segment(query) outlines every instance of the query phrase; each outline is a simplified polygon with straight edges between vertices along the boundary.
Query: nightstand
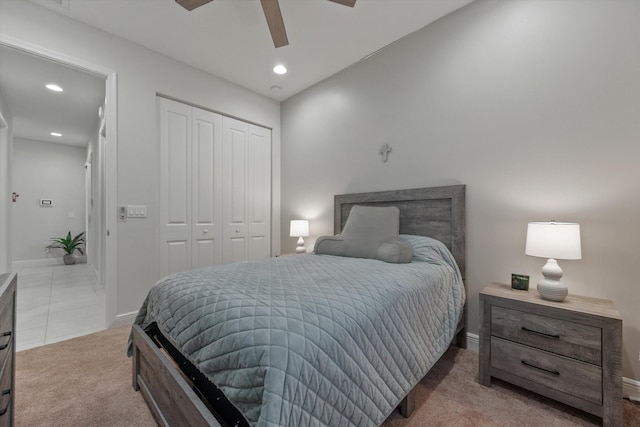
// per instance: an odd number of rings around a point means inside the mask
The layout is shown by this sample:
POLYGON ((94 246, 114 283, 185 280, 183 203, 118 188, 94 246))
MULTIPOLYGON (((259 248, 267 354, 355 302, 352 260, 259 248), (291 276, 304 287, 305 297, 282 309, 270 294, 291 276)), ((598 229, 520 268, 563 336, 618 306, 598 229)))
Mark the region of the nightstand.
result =
POLYGON ((10 427, 14 426, 15 388, 15 316, 17 277, 15 273, 0 275, 0 427, 10 427))
POLYGON ((490 387, 492 376, 580 409, 603 418, 603 424, 607 426, 622 426, 622 320, 612 301, 579 296, 570 294, 563 302, 544 301, 536 291, 513 291, 509 285, 492 284, 480 291, 479 383, 490 387))

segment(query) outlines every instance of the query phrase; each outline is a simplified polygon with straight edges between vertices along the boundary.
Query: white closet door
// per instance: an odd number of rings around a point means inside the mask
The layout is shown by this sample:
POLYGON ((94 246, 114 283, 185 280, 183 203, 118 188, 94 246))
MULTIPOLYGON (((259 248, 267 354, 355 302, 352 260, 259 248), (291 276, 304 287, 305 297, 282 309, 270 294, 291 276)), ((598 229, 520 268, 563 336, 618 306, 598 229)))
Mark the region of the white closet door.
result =
POLYGON ((161 245, 161 275, 165 275, 198 267, 270 257, 271 223, 271 134, 270 130, 159 97, 161 161, 160 193, 161 245))
POLYGON ((223 262, 227 263, 245 261, 249 259, 247 232, 248 232, 247 215, 247 161, 249 125, 245 122, 225 117, 223 121, 223 237, 223 262))
POLYGON ((222 237, 221 229, 222 207, 221 201, 222 181, 222 116, 193 107, 192 163, 192 268, 222 264, 222 237))
POLYGON ((225 117, 223 121, 223 176, 223 262, 228 263, 259 259, 270 257, 271 249, 271 131, 245 122, 225 117))
POLYGON ((160 180, 161 262, 161 272, 162 276, 176 272, 187 270, 191 268, 191 252, 192 248, 190 236, 191 232, 191 165, 192 161, 191 142, 192 123, 191 119, 192 107, 162 98, 159 98, 160 148, 161 153, 160 180))
POLYGON ((248 214, 249 224, 248 235, 249 241, 248 248, 249 252, 248 256, 250 260, 268 258, 271 254, 271 130, 249 124, 248 159, 248 214))

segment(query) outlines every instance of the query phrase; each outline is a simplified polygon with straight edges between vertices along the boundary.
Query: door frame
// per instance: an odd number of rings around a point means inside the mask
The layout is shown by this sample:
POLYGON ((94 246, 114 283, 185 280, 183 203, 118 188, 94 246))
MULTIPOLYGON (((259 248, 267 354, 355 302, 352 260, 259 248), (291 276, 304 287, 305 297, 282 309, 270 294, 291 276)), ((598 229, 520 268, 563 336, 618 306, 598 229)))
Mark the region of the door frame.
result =
POLYGON ((116 324, 117 311, 117 154, 117 74, 114 70, 34 44, 9 36, 0 34, 0 44, 33 55, 103 77, 105 81, 105 113, 106 129, 104 165, 105 203, 105 212, 102 229, 103 237, 104 270, 106 303, 106 315, 105 324, 107 328, 116 324))
POLYGON ((10 224, 12 220, 12 209, 9 197, 13 188, 12 184, 11 169, 9 159, 12 155, 10 142, 11 138, 9 126, 1 110, 0 113, 0 180, 3 184, 0 187, 0 213, 6 220, 0 223, 0 274, 11 271, 11 262, 12 244, 10 236, 10 224))

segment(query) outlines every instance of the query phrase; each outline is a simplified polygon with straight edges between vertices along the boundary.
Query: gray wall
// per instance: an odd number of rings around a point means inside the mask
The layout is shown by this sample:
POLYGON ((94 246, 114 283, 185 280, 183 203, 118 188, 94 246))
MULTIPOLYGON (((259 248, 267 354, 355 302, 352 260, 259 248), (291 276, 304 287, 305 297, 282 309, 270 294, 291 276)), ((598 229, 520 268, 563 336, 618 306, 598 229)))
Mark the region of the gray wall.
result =
MULTIPOLYGON (((3 1, 0 17, 0 35, 39 48, 117 72, 117 130, 118 180, 117 205, 146 205, 148 218, 134 221, 118 222, 117 239, 117 269, 116 310, 119 315, 125 316, 138 310, 147 292, 160 277, 159 258, 159 146, 157 136, 156 93, 163 94, 210 109, 272 128, 273 199, 274 203, 272 236, 274 252, 279 251, 280 223, 279 215, 280 199, 280 103, 169 58, 83 24, 26 1, 3 1)), ((118 215, 113 211, 108 211, 107 215, 118 215)))
POLYGON ((20 196, 17 202, 13 204, 13 223, 12 227, 13 241, 13 261, 37 260, 48 258, 61 258, 65 252, 61 250, 44 251, 51 237, 64 237, 70 230, 73 236, 85 231, 85 168, 86 148, 47 142, 14 138, 13 151, 13 188, 20 196), (52 199, 55 204, 51 207, 39 207, 40 198, 52 199))
POLYGON ((528 274, 535 288, 545 260, 524 255, 526 222, 552 220, 581 223, 583 259, 574 261, 560 261, 570 292, 613 300, 623 317, 624 338, 623 375, 640 380, 640 288, 636 266, 640 265, 640 77, 640 1, 546 1, 477 1, 283 103, 282 252, 293 252, 296 239, 287 236, 289 219, 311 219, 311 235, 307 246, 311 248, 316 237, 332 233, 333 194, 455 184, 467 184, 467 261, 469 332, 478 333, 478 292, 491 281, 509 282, 511 273, 528 274), (377 150, 387 142, 392 148, 387 164, 382 162, 377 150))

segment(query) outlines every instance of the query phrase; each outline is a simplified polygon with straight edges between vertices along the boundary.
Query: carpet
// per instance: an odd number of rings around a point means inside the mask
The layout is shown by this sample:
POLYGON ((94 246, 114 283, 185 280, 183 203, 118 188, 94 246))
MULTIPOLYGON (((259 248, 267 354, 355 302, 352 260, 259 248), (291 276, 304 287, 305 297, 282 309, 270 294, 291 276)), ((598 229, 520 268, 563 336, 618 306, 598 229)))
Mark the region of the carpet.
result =
MULTIPOLYGON (((16 426, 81 426, 85 427, 122 426, 157 426, 140 393, 135 392, 131 385, 131 361, 125 354, 130 327, 120 327, 65 341, 19 352, 16 357, 16 426)), ((601 419, 495 379, 490 389, 477 383, 478 355, 472 351, 451 347, 416 388, 416 409, 411 418, 405 419, 395 413, 384 422, 383 427, 458 426, 588 426, 601 425, 601 419)), ((640 427, 640 405, 624 400, 624 425, 628 427, 640 427)))

